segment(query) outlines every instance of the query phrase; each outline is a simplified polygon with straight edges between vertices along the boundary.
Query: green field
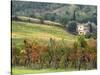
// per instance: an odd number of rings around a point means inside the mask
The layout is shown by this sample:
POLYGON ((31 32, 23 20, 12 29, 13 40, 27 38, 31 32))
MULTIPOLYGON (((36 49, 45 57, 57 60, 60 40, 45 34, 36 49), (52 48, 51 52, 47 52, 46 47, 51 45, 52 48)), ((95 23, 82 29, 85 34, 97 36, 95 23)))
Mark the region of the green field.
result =
MULTIPOLYGON (((58 68, 60 69, 42 69, 40 70, 28 69, 24 67, 18 67, 20 66, 16 67, 12 67, 12 74, 14 75, 27 74, 35 74, 39 73, 37 74, 42 73, 48 73, 59 72, 63 72, 76 71, 80 71, 78 69, 70 68, 65 69, 67 70, 63 69, 58 68)), ((83 69, 81 69, 81 71, 86 71, 83 69)), ((91 70, 95 70, 97 69, 93 69, 91 70)))
MULTIPOLYGON (((24 74, 33 74, 42 73, 46 73, 59 72, 65 72, 65 69, 44 69, 38 70, 28 69, 24 67, 13 67, 12 70, 13 75, 24 74)), ((69 71, 79 71, 77 70, 72 68, 68 69, 70 68, 66 69, 67 73, 69 71)))
POLYGON ((24 22, 12 21, 12 38, 13 42, 17 43, 15 44, 21 44, 19 43, 23 41, 23 39, 28 39, 37 40, 41 42, 45 42, 49 40, 51 38, 55 39, 56 40, 62 40, 63 39, 67 41, 72 41, 76 40, 76 36, 69 33, 67 31, 60 27, 47 25, 39 24, 24 22))
POLYGON ((46 69, 36 70, 28 69, 20 67, 14 67, 16 68, 12 68, 12 71, 13 75, 24 74, 33 74, 40 73, 44 73, 57 72, 64 72, 66 70, 62 69, 56 69, 58 70, 52 69, 46 69))

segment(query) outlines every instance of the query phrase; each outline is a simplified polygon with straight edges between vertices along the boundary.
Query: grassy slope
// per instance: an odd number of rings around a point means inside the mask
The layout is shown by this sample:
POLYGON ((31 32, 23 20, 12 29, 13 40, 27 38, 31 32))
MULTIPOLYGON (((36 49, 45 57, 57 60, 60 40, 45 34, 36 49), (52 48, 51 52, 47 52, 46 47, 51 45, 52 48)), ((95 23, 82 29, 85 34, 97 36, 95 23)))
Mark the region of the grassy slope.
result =
POLYGON ((20 41, 26 38, 29 38, 35 40, 33 39, 37 40, 35 39, 42 41, 47 41, 51 38, 55 39, 56 40, 60 40, 65 39, 67 41, 74 41, 76 38, 76 36, 72 35, 64 30, 64 29, 61 28, 56 26, 52 26, 40 24, 31 23, 21 22, 12 21, 12 38, 15 43, 22 42, 20 41))
MULTIPOLYGON (((42 73, 46 73, 59 72, 65 72, 65 70, 66 69, 44 69, 38 70, 28 69, 24 67, 13 67, 12 69, 13 75, 24 74, 33 74, 42 73)), ((67 70, 66 68, 67 73, 69 71, 79 71, 77 69, 69 68, 67 70)), ((83 70, 82 68, 81 70, 83 70)))

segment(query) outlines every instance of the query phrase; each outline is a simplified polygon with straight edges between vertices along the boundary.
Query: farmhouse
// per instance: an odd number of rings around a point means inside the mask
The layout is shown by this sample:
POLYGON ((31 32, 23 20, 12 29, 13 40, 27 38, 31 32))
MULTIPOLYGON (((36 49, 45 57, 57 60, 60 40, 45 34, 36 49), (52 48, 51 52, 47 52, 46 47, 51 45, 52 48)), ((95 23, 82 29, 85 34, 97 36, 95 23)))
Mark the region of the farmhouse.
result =
POLYGON ((85 24, 78 24, 77 27, 77 31, 79 35, 85 35, 90 32, 90 28, 88 24, 89 23, 85 24))

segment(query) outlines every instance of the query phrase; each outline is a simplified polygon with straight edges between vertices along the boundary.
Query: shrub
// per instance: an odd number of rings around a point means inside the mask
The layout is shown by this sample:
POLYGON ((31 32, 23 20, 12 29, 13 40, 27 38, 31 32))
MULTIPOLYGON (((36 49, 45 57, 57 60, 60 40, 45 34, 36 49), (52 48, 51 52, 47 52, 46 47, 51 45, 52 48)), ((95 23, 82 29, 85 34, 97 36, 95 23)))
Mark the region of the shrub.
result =
POLYGON ((24 66, 30 68, 38 69, 51 68, 57 69, 60 68, 64 68, 65 70, 69 67, 77 69, 81 70, 79 69, 82 68, 87 67, 89 66, 85 64, 90 64, 91 66, 92 68, 92 66, 96 67, 96 43, 95 39, 93 42, 92 40, 88 41, 85 40, 84 36, 79 36, 77 41, 76 41, 71 45, 74 46, 70 48, 66 43, 64 40, 58 41, 57 41, 54 39, 50 38, 49 42, 48 43, 44 45, 45 44, 41 44, 37 41, 33 41, 28 39, 25 39, 24 42, 23 51, 22 49, 20 53, 20 50, 14 46, 13 45, 12 52, 12 57, 13 55, 12 60, 13 58, 12 63, 14 65, 19 65, 24 66), (92 46, 88 46, 90 45, 90 42, 92 46), (93 64, 90 63, 93 62, 93 64), (17 61, 16 59, 17 57, 17 61))
POLYGON ((97 34, 95 33, 88 33, 90 34, 86 34, 85 37, 85 38, 89 38, 87 39, 92 38, 97 39, 97 34))

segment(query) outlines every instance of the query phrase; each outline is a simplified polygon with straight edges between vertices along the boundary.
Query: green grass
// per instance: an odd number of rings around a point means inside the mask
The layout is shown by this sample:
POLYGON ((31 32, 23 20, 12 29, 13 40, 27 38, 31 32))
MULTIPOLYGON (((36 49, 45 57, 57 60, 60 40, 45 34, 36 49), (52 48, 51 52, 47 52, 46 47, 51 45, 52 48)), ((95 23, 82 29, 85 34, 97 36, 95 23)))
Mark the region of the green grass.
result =
MULTIPOLYGON (((43 73, 47 73, 60 72, 67 72, 71 71, 69 72, 74 71, 79 71, 78 69, 72 68, 68 67, 70 68, 66 68, 66 70, 61 68, 55 69, 51 68, 45 69, 39 69, 41 70, 37 69, 28 69, 25 67, 20 66, 22 67, 19 66, 14 66, 16 67, 12 67, 12 75, 16 75, 27 74, 36 74, 43 73)), ((86 69, 82 68, 81 67, 80 71, 86 71, 84 70, 86 69)), ((92 70, 96 70, 94 67, 92 70)))
POLYGON ((13 67, 12 69, 12 73, 13 75, 24 74, 35 74, 39 73, 37 74, 42 73, 47 73, 60 72, 65 72, 68 71, 66 72, 71 71, 78 71, 78 70, 71 68, 70 69, 68 68, 67 70, 63 69, 42 69, 40 70, 28 69, 24 67, 13 67))
POLYGON ((76 36, 72 35, 64 30, 64 29, 61 28, 56 26, 52 26, 40 24, 31 23, 21 22, 12 21, 12 34, 13 34, 12 38, 19 38, 34 37, 38 37, 36 36, 40 37, 44 37, 43 36, 47 38, 53 37, 61 39, 62 38, 70 40, 74 40, 76 36))

